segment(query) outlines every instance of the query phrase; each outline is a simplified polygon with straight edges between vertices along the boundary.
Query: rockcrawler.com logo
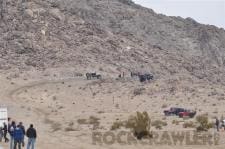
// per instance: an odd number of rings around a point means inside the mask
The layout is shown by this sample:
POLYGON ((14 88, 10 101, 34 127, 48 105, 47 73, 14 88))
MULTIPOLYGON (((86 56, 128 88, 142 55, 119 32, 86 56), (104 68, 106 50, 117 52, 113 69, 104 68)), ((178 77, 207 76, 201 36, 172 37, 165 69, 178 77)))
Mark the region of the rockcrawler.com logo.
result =
POLYGON ((160 145, 183 146, 187 146, 191 145, 191 146, 195 145, 200 146, 200 145, 205 146, 213 146, 220 145, 220 135, 217 133, 204 132, 188 131, 176 131, 178 132, 172 131, 166 131, 152 132, 152 137, 146 138, 139 140, 134 136, 132 132, 123 131, 115 132, 109 131, 107 132, 92 132, 92 141, 93 145, 111 145, 115 144, 126 145, 139 145, 137 144, 144 145, 156 145, 156 146, 160 145))

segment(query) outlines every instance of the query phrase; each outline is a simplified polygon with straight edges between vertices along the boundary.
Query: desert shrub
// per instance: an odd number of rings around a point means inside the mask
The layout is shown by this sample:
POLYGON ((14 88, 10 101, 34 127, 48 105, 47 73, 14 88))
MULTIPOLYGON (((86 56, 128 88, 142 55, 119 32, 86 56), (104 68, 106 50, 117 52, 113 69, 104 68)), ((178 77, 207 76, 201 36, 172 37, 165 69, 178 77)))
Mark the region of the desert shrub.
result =
POLYGON ((66 132, 73 131, 77 131, 75 129, 71 127, 68 127, 66 128, 65 129, 66 132))
POLYGON ((99 125, 100 122, 99 121, 100 119, 96 117, 92 116, 90 116, 89 119, 89 124, 98 125, 99 125))
POLYGON ((119 129, 124 126, 125 126, 125 123, 121 121, 116 121, 116 123, 115 121, 111 127, 111 130, 114 130, 119 129))
POLYGON ((167 120, 167 117, 166 116, 161 119, 163 120, 167 120))
POLYGON ((179 125, 180 121, 176 120, 174 120, 173 119, 172 124, 177 125, 179 125))
POLYGON ((87 124, 87 120, 85 119, 79 119, 77 120, 78 124, 82 125, 87 124))
POLYGON ((162 107, 163 108, 167 108, 169 106, 167 104, 163 104, 162 107))
POLYGON ((89 119, 79 119, 77 120, 78 124, 84 125, 87 124, 98 125, 99 123, 99 118, 93 117, 95 116, 90 116, 89 119))
POLYGON ((197 131, 209 131, 207 130, 213 127, 213 126, 210 122, 209 124, 208 117, 207 115, 200 115, 196 117, 196 120, 198 124, 197 128, 196 126, 197 131))
POLYGON ((68 126, 71 127, 75 124, 74 123, 72 120, 71 122, 69 122, 68 126))
POLYGON ((143 94, 143 91, 146 89, 144 88, 138 88, 133 91, 134 96, 137 96, 143 94))
POLYGON ((139 138, 137 139, 142 139, 144 137, 150 136, 151 119, 150 118, 147 112, 142 112, 144 113, 138 112, 137 112, 135 116, 130 116, 127 122, 126 123, 125 127, 128 128, 130 128, 133 132, 135 137, 139 138))
POLYGON ((191 122, 186 122, 183 124, 183 128, 195 128, 196 126, 194 122, 190 121, 191 122))
POLYGON ((157 129, 162 129, 163 126, 167 126, 167 122, 159 120, 156 120, 152 122, 152 126, 153 126, 157 129))
POLYGON ((79 119, 77 120, 78 124, 83 125, 93 125, 93 130, 97 129, 98 127, 99 129, 100 122, 99 121, 100 119, 96 117, 92 116, 90 116, 89 119, 79 119))

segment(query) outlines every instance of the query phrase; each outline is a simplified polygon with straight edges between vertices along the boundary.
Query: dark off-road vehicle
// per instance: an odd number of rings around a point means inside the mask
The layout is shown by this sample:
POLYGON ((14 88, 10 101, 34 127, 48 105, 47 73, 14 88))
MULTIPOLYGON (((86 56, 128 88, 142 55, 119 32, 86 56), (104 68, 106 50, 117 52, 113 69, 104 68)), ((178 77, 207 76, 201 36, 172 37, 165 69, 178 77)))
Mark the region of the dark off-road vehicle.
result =
POLYGON ((177 115, 178 116, 180 112, 184 112, 185 110, 186 109, 182 108, 173 107, 168 110, 164 110, 164 114, 167 116, 173 115, 177 115))
POLYGON ((101 79, 102 78, 100 74, 92 73, 86 73, 87 80, 91 80, 92 78, 101 79))
POLYGON ((145 82, 146 81, 153 80, 153 75, 151 74, 145 74, 137 76, 139 77, 140 82, 145 82))

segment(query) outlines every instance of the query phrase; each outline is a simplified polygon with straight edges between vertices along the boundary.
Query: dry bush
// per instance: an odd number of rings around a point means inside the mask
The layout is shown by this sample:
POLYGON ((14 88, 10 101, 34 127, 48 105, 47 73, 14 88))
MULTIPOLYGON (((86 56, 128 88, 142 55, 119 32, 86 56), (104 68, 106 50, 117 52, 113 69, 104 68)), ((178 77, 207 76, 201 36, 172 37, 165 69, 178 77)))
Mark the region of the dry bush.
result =
POLYGON ((87 124, 88 124, 87 119, 79 119, 77 120, 78 124, 82 125, 87 124))
POLYGON ((126 121, 126 126, 124 127, 129 128, 133 131, 133 132, 135 136, 139 139, 142 139, 143 137, 147 137, 151 135, 150 133, 151 121, 151 120, 147 112, 142 112, 144 113, 138 112, 137 112, 135 116, 130 116, 127 122, 126 121))
POLYGON ((176 120, 174 120, 173 119, 172 124, 177 125, 179 125, 180 121, 176 120))
POLYGON ((169 106, 167 104, 163 104, 162 107, 163 108, 167 108, 169 106))
POLYGON ((100 122, 99 121, 100 119, 96 117, 92 116, 90 116, 89 119, 79 119, 77 120, 78 124, 83 125, 93 125, 93 129, 95 129, 99 126, 100 122))
POLYGON ((65 129, 66 132, 73 131, 77 131, 72 127, 68 127, 66 128, 65 129))
POLYGON ((75 126, 74 125, 74 122, 70 121, 72 122, 69 122, 68 126, 71 127, 75 126))
POLYGON ((90 116, 89 119, 89 124, 95 125, 99 125, 101 123, 99 121, 100 119, 94 116, 90 116))
POLYGON ((196 128, 196 126, 194 122, 190 121, 191 122, 186 122, 183 124, 183 128, 196 128))
POLYGON ((144 113, 138 112, 134 115, 130 116, 128 120, 126 121, 118 121, 114 122, 112 126, 111 125, 111 130, 121 129, 119 128, 124 127, 130 129, 131 129, 135 137, 137 137, 137 139, 142 139, 144 137, 152 137, 151 132, 150 134, 151 120, 147 112, 142 112, 144 113))
POLYGON ((156 120, 152 122, 152 126, 153 126, 157 129, 162 129, 163 126, 167 126, 167 122, 159 120, 156 120))
POLYGON ((161 119, 163 120, 167 120, 167 117, 166 116, 161 119))
POLYGON ((197 131, 207 131, 211 128, 214 126, 212 125, 214 124, 210 123, 209 124, 208 117, 207 115, 200 115, 196 117, 196 118, 198 125, 196 128, 197 131))
POLYGON ((138 89, 134 89, 133 94, 135 96, 137 96, 143 94, 143 90, 144 92, 145 88, 136 88, 138 89))
POLYGON ((96 112, 99 114, 106 113, 104 111, 100 111, 96 112))
POLYGON ((125 126, 125 122, 121 121, 116 121, 116 123, 115 121, 111 127, 111 130, 114 130, 119 129, 124 126, 125 126))

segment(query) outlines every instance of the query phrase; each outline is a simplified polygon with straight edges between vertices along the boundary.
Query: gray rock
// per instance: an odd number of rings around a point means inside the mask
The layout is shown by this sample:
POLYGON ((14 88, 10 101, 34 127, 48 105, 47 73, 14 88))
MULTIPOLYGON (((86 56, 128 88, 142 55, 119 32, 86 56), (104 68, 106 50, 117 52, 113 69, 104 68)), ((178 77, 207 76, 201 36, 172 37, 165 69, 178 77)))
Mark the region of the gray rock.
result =
POLYGON ((30 9, 26 9, 24 12, 24 17, 27 18, 33 18, 34 16, 34 14, 32 10, 30 9))
POLYGON ((59 9, 55 8, 53 10, 52 8, 49 12, 54 18, 58 20, 63 21, 65 20, 65 16, 61 13, 59 9))

